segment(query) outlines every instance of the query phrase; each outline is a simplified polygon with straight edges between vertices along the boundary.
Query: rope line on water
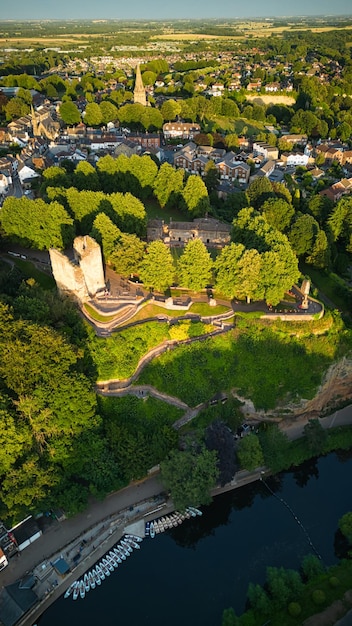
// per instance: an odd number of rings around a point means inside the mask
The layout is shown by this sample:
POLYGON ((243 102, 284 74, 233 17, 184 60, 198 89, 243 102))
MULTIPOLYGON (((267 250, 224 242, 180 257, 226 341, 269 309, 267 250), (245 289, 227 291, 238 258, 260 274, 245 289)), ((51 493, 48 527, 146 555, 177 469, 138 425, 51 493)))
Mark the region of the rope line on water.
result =
POLYGON ((260 478, 261 481, 272 495, 284 505, 289 511, 306 536, 308 542, 311 547, 319 559, 322 561, 324 561, 316 548, 312 542, 308 532, 287 502, 282 498, 277 495, 270 487, 266 482, 262 476, 260 478))

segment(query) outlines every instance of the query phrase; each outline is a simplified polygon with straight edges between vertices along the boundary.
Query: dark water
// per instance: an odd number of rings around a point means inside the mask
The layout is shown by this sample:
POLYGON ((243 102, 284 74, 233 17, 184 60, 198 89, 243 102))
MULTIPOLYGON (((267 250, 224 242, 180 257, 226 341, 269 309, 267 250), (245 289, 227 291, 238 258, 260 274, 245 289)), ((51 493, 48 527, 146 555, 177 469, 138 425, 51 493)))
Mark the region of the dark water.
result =
MULTIPOLYGON (((72 626, 78 624, 89 626, 116 626, 120 624, 134 626, 195 626, 220 626, 223 609, 232 605, 239 614, 244 610, 248 582, 263 583, 267 565, 298 568, 303 555, 312 552, 306 536, 286 507, 262 485, 258 482, 215 498, 212 505, 203 509, 203 516, 186 521, 178 528, 142 542, 140 551, 134 550, 132 554, 102 585, 89 593, 84 600, 60 599, 47 610, 39 621, 40 626, 72 626)), ((308 462, 294 472, 286 472, 267 481, 273 491, 287 502, 300 520, 326 565, 336 563, 335 544, 339 518, 346 512, 352 510, 351 476, 352 472, 352 453, 339 455, 331 454, 324 458, 308 462)))

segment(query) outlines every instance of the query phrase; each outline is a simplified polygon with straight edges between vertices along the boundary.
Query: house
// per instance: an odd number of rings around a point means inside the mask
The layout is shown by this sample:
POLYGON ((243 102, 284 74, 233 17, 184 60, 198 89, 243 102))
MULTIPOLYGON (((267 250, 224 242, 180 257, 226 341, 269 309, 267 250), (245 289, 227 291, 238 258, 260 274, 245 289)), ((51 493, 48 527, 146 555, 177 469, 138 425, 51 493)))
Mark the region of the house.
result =
POLYGON ((307 166, 310 157, 306 154, 305 153, 297 152, 287 153, 287 152, 281 154, 281 161, 286 167, 295 166, 307 166))
POLYGON ((271 161, 269 160, 264 163, 255 174, 250 178, 250 182, 256 178, 257 176, 270 178, 269 177, 273 172, 275 169, 275 165, 276 165, 275 161, 271 161))
POLYGON ((352 178, 344 178, 331 186, 327 189, 320 191, 320 195, 326 196, 334 202, 338 201, 342 196, 352 194, 352 178))
POLYGON ((246 163, 242 161, 237 161, 237 156, 234 152, 229 152, 221 159, 216 161, 215 164, 220 176, 220 180, 227 180, 231 182, 237 180, 241 183, 244 184, 248 183, 250 175, 250 166, 246 163))
POLYGON ((30 188, 31 184, 31 183, 34 179, 39 178, 39 174, 35 172, 35 170, 30 167, 26 165, 23 164, 18 166, 18 174, 21 185, 25 188, 30 188))
POLYGON ((254 156, 261 154, 265 157, 265 159, 277 160, 279 155, 278 147, 272 146, 264 142, 259 142, 259 141, 253 143, 253 150, 254 156))
POLYGON ((161 240, 168 245, 173 246, 183 246, 189 241, 196 239, 200 239, 204 244, 214 247, 222 247, 230 242, 230 238, 231 226, 212 218, 200 218, 190 222, 176 222, 170 221, 170 224, 165 224, 163 220, 151 220, 147 226, 147 241, 161 240))
POLYGON ((192 139, 194 135, 199 133, 201 129, 199 124, 182 122, 171 122, 163 124, 163 130, 164 138, 167 139, 179 138, 182 139, 192 139))
MULTIPOLYGON (((5 174, 0 171, 0 196, 4 196, 7 195, 9 187, 10 184, 9 179, 5 174)), ((12 181, 10 177, 11 183, 12 181)))
POLYGON ((283 134, 281 138, 281 139, 287 143, 295 144, 304 146, 307 144, 308 140, 308 136, 304 134, 283 134))
POLYGON ((276 82, 272 82, 274 83, 267 84, 265 87, 265 92, 275 92, 280 91, 280 83, 276 82))
POLYGON ((128 137, 129 141, 130 141, 139 145, 143 148, 160 148, 161 141, 160 140, 160 133, 130 133, 128 137))

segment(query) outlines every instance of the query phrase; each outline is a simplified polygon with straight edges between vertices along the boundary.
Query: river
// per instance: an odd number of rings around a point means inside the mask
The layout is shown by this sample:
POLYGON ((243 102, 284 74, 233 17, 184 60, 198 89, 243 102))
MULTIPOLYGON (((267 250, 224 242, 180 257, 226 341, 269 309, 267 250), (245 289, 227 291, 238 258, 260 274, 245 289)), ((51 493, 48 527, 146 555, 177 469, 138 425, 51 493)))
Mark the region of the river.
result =
MULTIPOLYGON (((298 568, 303 556, 313 551, 307 540, 307 536, 285 505, 260 481, 217 497, 211 505, 203 508, 203 516, 187 520, 177 528, 142 542, 140 550, 134 550, 131 556, 97 588, 89 592, 84 600, 59 599, 45 612, 38 622, 40 626, 73 626, 79 624, 86 626, 116 626, 120 624, 135 626, 195 626, 220 626, 223 609, 232 606, 240 614, 244 609, 248 582, 263 583, 267 565, 298 568)), ((265 480, 271 489, 290 506, 308 534, 312 543, 326 565, 332 565, 338 560, 335 551, 339 517, 352 509, 352 495, 350 487, 352 466, 352 453, 333 454, 307 462, 295 471, 289 471, 265 480)))

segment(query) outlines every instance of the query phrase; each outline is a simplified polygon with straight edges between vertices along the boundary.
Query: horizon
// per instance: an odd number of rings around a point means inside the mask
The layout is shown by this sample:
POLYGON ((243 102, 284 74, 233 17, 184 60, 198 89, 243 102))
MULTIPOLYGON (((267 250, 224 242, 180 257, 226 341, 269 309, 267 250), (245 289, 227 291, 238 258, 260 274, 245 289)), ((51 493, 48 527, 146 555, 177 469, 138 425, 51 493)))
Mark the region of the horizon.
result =
POLYGON ((41 0, 37 0, 34 6, 23 0, 19 0, 11 5, 7 5, 0 20, 1 22, 54 21, 106 21, 141 21, 230 19, 235 20, 257 19, 318 18, 352 17, 350 0, 336 0, 332 7, 330 0, 311 0, 308 9, 305 0, 296 0, 294 8, 289 0, 268 0, 265 6, 266 12, 263 16, 263 3, 259 0, 252 0, 250 8, 235 0, 224 0, 221 6, 221 15, 219 15, 218 8, 208 0, 194 0, 192 4, 185 0, 179 0, 176 7, 170 3, 166 3, 162 0, 136 0, 131 4, 117 7, 111 0, 101 0, 98 11, 96 3, 92 0, 76 0, 75 4, 67 0, 61 0, 60 4, 53 4, 41 0))

